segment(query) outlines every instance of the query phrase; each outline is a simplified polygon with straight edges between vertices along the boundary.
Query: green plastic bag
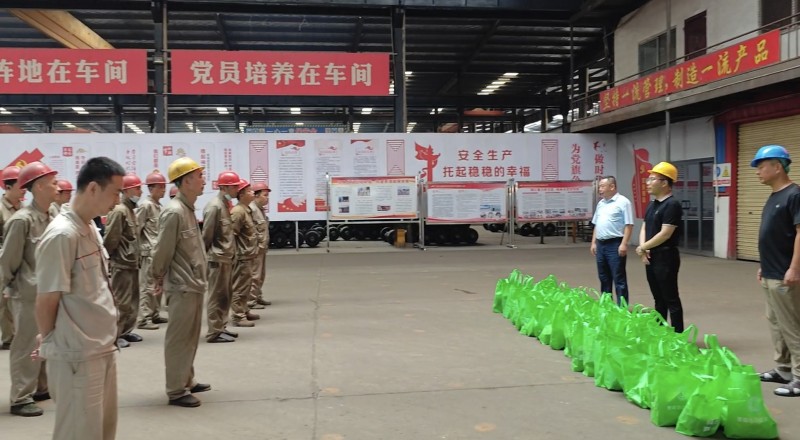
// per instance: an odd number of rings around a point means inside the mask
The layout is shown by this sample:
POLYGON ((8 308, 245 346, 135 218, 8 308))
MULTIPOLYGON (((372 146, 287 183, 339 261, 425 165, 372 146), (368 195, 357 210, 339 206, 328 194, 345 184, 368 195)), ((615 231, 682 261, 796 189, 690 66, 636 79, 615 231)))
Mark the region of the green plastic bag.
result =
POLYGON ((677 424, 680 415, 688 403, 689 397, 693 395, 701 383, 701 379, 692 374, 693 369, 691 364, 686 363, 680 366, 665 364, 657 365, 652 372, 650 392, 652 397, 651 406, 651 422, 658 426, 673 426, 677 424))
POLYGON ((503 310, 503 305, 507 295, 508 287, 508 279, 499 279, 496 285, 495 294, 493 304, 493 313, 501 313, 503 310))
POLYGON ((651 404, 652 399, 650 391, 650 378, 649 371, 655 363, 656 359, 644 353, 635 353, 627 358, 626 362, 622 363, 623 383, 623 391, 627 400, 644 409, 649 409, 651 404))
POLYGON ((571 366, 572 371, 577 372, 581 372, 585 369, 584 361, 585 355, 584 346, 585 324, 576 320, 571 327, 570 336, 568 343, 570 347, 570 355, 572 359, 571 366))
POLYGON ((721 396, 724 391, 725 382, 710 376, 703 376, 703 382, 689 399, 679 417, 676 426, 676 432, 689 436, 706 437, 715 435, 721 425, 725 402, 725 398, 721 396))
POLYGON ((726 408, 723 413, 722 422, 725 436, 729 438, 764 439, 773 439, 778 437, 778 431, 776 423, 769 413, 765 405, 762 394, 761 382, 753 367, 748 365, 734 370, 729 375, 726 388, 726 408))

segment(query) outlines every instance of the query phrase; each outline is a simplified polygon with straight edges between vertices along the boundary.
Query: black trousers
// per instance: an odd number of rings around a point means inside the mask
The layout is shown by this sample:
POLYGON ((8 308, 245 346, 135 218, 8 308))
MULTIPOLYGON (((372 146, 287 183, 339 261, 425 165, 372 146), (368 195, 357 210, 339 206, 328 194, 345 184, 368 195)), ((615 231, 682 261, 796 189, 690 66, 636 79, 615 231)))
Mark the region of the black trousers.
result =
POLYGON ((680 256, 677 248, 671 247, 651 250, 650 264, 646 266, 646 274, 648 283, 655 302, 655 309, 665 320, 669 319, 676 332, 684 332, 683 310, 679 295, 678 282, 678 274, 680 266, 680 256))

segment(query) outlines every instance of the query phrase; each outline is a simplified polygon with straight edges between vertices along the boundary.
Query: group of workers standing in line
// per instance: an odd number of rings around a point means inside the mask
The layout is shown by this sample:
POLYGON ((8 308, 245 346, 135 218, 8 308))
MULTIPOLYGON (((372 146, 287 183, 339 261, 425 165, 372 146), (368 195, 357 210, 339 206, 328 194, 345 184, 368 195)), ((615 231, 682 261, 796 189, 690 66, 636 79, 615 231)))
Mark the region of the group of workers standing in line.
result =
POLYGON ((205 293, 208 329, 205 340, 210 343, 234 342, 239 335, 227 327, 253 327, 260 316, 250 310, 271 305, 262 294, 268 245, 268 220, 264 213, 270 190, 264 183, 251 184, 232 171, 222 172, 217 179, 219 194, 204 207, 202 231, 195 215, 195 203, 206 187, 204 168, 188 157, 178 158, 169 167, 166 177, 155 170, 143 181, 109 158, 98 157, 88 160, 79 171, 75 188, 67 181, 57 180, 56 172, 40 161, 4 169, 1 178, 6 191, 0 204, 0 288, 3 292, 0 313, 3 349, 10 349, 11 414, 30 417, 44 414, 35 402, 55 398, 56 410, 55 438, 111 439, 115 437, 117 412, 116 351, 143 340, 133 329, 154 330, 168 322, 165 339, 166 390, 169 405, 197 408, 202 402, 193 394, 210 390, 211 385, 197 382, 193 365, 199 341, 205 293), (100 216, 108 216, 103 236, 92 221, 100 216), (173 184, 168 204, 161 204, 168 182, 173 184), (33 195, 30 205, 20 206, 26 192, 33 195), (163 296, 170 316, 166 317, 160 300, 163 296), (148 186, 149 194, 143 198, 142 185, 148 186))
MULTIPOLYGON (((761 183, 770 187, 772 191, 763 208, 758 244, 761 262, 756 277, 766 297, 766 316, 774 349, 775 368, 760 374, 761 381, 781 384, 773 394, 788 397, 800 397, 800 189, 788 176, 791 161, 788 151, 780 145, 768 145, 760 148, 751 163, 761 183)), ((653 198, 648 206, 640 232, 636 252, 645 266, 647 280, 655 303, 655 310, 678 332, 684 332, 683 310, 678 290, 678 274, 680 266, 679 244, 683 211, 681 204, 673 195, 672 188, 678 177, 678 169, 667 161, 653 166, 646 181, 647 190, 653 198)), ((632 235, 634 220, 631 202, 618 192, 616 180, 612 175, 600 179, 598 190, 600 197, 592 222, 594 226, 590 253, 595 255, 602 292, 610 293, 615 290, 618 303, 630 301, 626 270, 626 260, 629 242, 632 235)))

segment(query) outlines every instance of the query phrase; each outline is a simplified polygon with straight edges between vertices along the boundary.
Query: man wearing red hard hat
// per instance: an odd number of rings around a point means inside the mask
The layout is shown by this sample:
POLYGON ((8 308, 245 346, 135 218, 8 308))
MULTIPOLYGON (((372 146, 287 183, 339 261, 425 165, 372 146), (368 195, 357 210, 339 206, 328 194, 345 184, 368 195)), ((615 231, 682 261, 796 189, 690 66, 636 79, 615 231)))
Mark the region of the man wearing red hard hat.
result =
POLYGON ((218 175, 217 182, 219 189, 218 195, 208 202, 203 211, 203 225, 202 235, 208 259, 208 283, 207 316, 208 327, 206 337, 206 341, 210 343, 234 342, 238 334, 226 329, 231 304, 232 274, 235 248, 229 203, 237 194, 237 188, 241 179, 234 171, 224 171, 218 175))
POLYGON ((15 335, 10 350, 11 396, 11 414, 28 417, 43 415, 43 410, 34 402, 49 399, 46 374, 43 362, 36 360, 31 360, 30 355, 36 348, 38 331, 35 307, 37 295, 35 250, 38 242, 51 220, 48 210, 57 193, 56 172, 41 162, 31 162, 21 169, 18 176, 17 185, 33 193, 33 200, 30 205, 22 208, 13 215, 4 225, 5 240, 0 255, 0 289, 10 291, 12 309, 14 313, 15 335))
POLYGON ((250 204, 254 199, 254 193, 249 182, 242 179, 237 187, 237 196, 238 202, 231 212, 233 234, 235 239, 236 249, 232 277, 232 299, 231 303, 232 325, 239 327, 254 327, 253 321, 261 318, 257 314, 250 312, 248 305, 250 296, 253 273, 253 265, 258 252, 258 241, 256 229, 253 220, 250 204))
MULTIPOLYGON (((0 246, 2 246, 4 224, 21 206, 21 201, 25 194, 26 190, 19 185, 18 180, 20 168, 16 166, 10 166, 2 170, 2 180, 5 193, 0 204, 0 246)), ((9 350, 14 334, 14 328, 12 312, 9 304, 9 298, 6 292, 0 292, 0 333, 2 333, 2 339, 0 345, 0 349, 9 350)))
POLYGON ((57 180, 58 192, 55 201, 50 205, 49 210, 50 216, 53 218, 61 212, 62 206, 68 205, 72 197, 73 188, 72 184, 68 180, 57 180))
POLYGON ((139 201, 136 210, 137 224, 138 228, 137 233, 139 239, 141 252, 141 262, 139 276, 139 280, 141 291, 137 328, 151 330, 159 329, 159 324, 167 323, 167 319, 159 315, 162 295, 156 295, 157 291, 155 280, 149 270, 152 262, 151 253, 157 239, 158 231, 158 220, 162 208, 160 201, 165 194, 167 181, 166 177, 158 171, 154 171, 146 176, 145 183, 150 194, 139 201))
POLYGON ((269 223, 264 211, 269 201, 269 192, 272 192, 265 183, 258 182, 252 185, 254 193, 254 199, 250 206, 258 237, 258 253, 254 262, 254 272, 251 287, 251 295, 249 305, 250 309, 261 309, 272 303, 263 297, 263 287, 265 279, 265 261, 268 250, 269 242, 269 223))
POLYGON ((142 194, 140 178, 134 174, 128 174, 123 177, 122 196, 119 204, 114 207, 107 218, 104 240, 104 245, 109 254, 110 260, 110 267, 111 289, 116 299, 119 313, 119 319, 118 324, 120 336, 118 342, 120 348, 128 347, 129 343, 142 341, 141 336, 132 332, 137 320, 139 305, 139 276, 140 250, 137 221, 134 210, 142 194))

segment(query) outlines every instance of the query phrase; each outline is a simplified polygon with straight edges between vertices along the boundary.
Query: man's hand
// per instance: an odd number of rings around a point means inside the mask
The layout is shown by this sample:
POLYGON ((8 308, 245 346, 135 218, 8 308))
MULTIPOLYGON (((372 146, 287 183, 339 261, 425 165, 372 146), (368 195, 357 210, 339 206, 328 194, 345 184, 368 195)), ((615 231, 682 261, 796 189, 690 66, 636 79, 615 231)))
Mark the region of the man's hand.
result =
POLYGON ((590 247, 590 251, 593 256, 596 256, 597 251, 597 247, 595 242, 592 242, 590 247))
POLYGON ((35 348, 31 353, 31 357, 32 361, 41 361, 46 360, 40 356, 40 349, 41 343, 43 338, 41 334, 37 334, 36 339, 36 344, 35 348))
POLYGON ((619 247, 618 251, 618 255, 622 257, 626 257, 627 255, 628 246, 626 243, 622 243, 619 247))
POLYGON ((649 265, 650 263, 650 251, 644 251, 640 256, 642 261, 645 265, 649 265))
POLYGON ((757 281, 760 283, 762 280, 762 271, 760 267, 757 271, 757 281))
POLYGON ((784 277, 783 283, 789 286, 795 286, 800 285, 800 271, 794 269, 790 267, 785 274, 784 277))
POLYGON ((641 245, 640 245, 635 248, 636 255, 643 256, 645 252, 641 245))
POLYGON ((159 278, 161 279, 155 279, 155 283, 153 295, 156 296, 160 296, 163 292, 163 278, 159 278))

